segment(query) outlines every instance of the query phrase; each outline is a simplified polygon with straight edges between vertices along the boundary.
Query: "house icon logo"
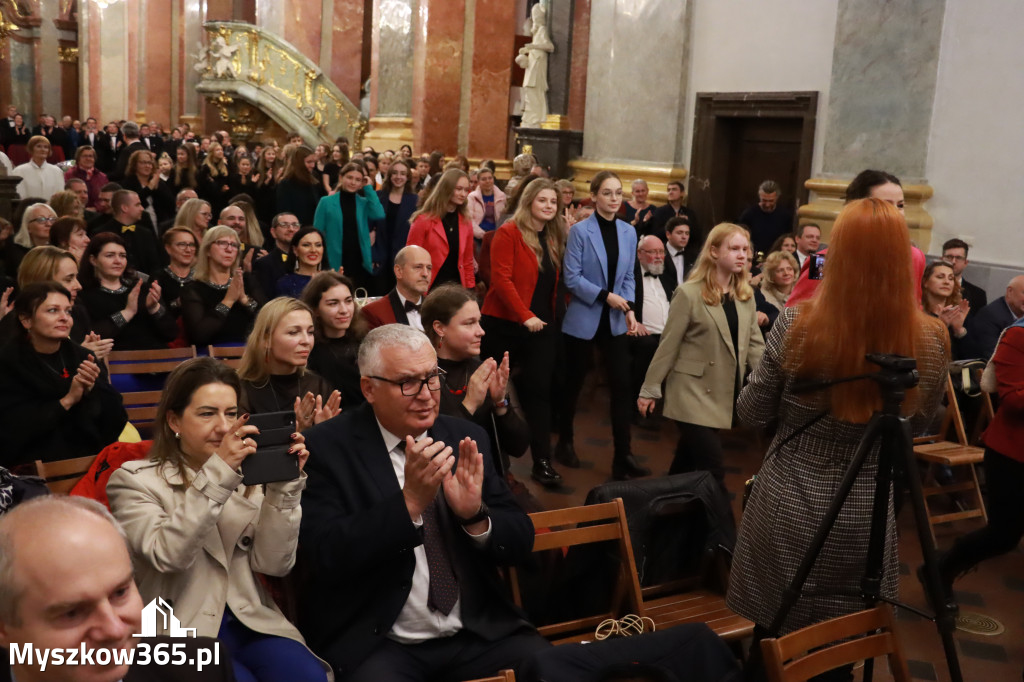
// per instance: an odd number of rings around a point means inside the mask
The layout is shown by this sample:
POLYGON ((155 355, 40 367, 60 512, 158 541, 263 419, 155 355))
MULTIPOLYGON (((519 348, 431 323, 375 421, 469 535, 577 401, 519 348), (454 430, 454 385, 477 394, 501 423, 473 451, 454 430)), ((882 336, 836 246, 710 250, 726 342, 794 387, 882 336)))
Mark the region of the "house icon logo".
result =
POLYGON ((160 633, 165 633, 172 637, 196 637, 196 628, 182 628, 179 619, 175 617, 171 606, 162 597, 157 597, 144 607, 142 611, 142 632, 134 635, 136 637, 153 637, 160 633))

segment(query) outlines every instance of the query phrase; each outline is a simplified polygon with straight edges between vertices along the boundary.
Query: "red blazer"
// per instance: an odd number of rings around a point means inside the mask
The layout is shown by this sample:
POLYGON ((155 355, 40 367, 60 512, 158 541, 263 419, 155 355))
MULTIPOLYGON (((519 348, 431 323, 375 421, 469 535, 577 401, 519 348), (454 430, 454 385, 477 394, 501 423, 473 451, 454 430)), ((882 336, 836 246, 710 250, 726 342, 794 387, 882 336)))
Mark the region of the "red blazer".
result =
POLYGON ((365 305, 360 309, 360 313, 370 329, 389 324, 399 323, 408 325, 409 323, 396 290, 392 289, 388 294, 371 303, 365 305))
MULTIPOLYGON (((482 314, 521 323, 535 316, 529 308, 539 275, 537 255, 525 242, 518 227, 510 221, 495 230, 490 250, 491 282, 483 303, 482 314)), ((556 264, 556 293, 557 289, 558 268, 556 264)), ((553 291, 553 308, 555 295, 553 291)))
POLYGON ((1005 331, 992 359, 995 365, 1000 403, 994 418, 984 434, 984 442, 986 446, 1013 460, 1024 462, 1024 327, 1014 326, 1005 331))
MULTIPOLYGON (((440 218, 420 214, 411 224, 406 244, 422 246, 430 253, 432 262, 432 286, 448 254, 448 240, 440 218)), ((473 256, 474 239, 471 221, 459 213, 459 239, 460 249, 458 267, 461 283, 465 287, 471 289, 475 287, 474 261, 473 256)))

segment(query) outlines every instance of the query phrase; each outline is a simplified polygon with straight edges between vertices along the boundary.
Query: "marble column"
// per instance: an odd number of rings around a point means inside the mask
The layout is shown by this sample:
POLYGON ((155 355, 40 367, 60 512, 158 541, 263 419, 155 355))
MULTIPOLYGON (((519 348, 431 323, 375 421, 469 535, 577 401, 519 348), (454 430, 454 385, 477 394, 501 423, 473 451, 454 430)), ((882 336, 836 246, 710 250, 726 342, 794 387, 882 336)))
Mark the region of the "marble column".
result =
POLYGON ((60 14, 59 0, 40 0, 39 5, 39 16, 43 19, 39 26, 39 35, 37 57, 37 85, 41 99, 41 109, 36 113, 49 112, 59 122, 62 115, 61 106, 61 76, 58 55, 58 29, 53 19, 60 14))
POLYGON ((590 33, 590 0, 575 0, 573 9, 572 28, 572 51, 570 65, 567 108, 566 114, 568 119, 569 128, 573 130, 582 130, 584 125, 587 81, 587 66, 589 55, 590 33))
POLYGON ((647 179, 653 200, 664 199, 667 180, 684 178, 687 172, 680 164, 686 153, 684 133, 686 121, 691 117, 685 108, 688 80, 693 6, 691 0, 604 0, 590 4, 589 62, 587 71, 583 152, 583 160, 571 164, 577 188, 584 191, 590 178, 604 165, 611 163, 630 176, 647 179))
POLYGON ((145 93, 140 99, 140 108, 145 110, 146 121, 159 121, 166 127, 172 124, 171 101, 171 88, 166 87, 166 81, 156 75, 172 73, 172 61, 176 56, 172 42, 172 25, 176 24, 178 17, 174 14, 172 5, 166 2, 147 0, 144 6, 143 18, 146 36, 144 45, 140 47, 145 56, 140 81, 140 92, 145 93))
POLYGON ((390 149, 397 150, 403 144, 413 144, 412 125, 413 63, 413 29, 418 9, 419 0, 374 0, 372 26, 370 113, 369 130, 363 142, 379 150, 390 149))
POLYGON ((324 7, 320 58, 319 63, 322 69, 355 106, 359 107, 362 79, 365 4, 363 0, 324 0, 324 7))
POLYGON ((505 0, 476 0, 472 28, 469 87, 463 90, 462 97, 463 118, 466 122, 460 140, 459 149, 472 159, 505 159, 508 154, 509 113, 513 57, 515 46, 516 4, 505 0))
POLYGON ((418 20, 414 28, 414 41, 412 108, 414 150, 428 152, 436 149, 452 155, 458 148, 458 125, 461 99, 466 0, 419 0, 418 20))
POLYGON ((907 200, 906 217, 914 239, 925 250, 929 245, 932 220, 922 205, 933 194, 924 177, 946 0, 839 0, 821 177, 809 179, 807 187, 815 191, 814 201, 799 209, 800 223, 818 221, 826 232, 840 209, 848 181, 860 171, 869 168, 887 170, 902 179, 907 200))

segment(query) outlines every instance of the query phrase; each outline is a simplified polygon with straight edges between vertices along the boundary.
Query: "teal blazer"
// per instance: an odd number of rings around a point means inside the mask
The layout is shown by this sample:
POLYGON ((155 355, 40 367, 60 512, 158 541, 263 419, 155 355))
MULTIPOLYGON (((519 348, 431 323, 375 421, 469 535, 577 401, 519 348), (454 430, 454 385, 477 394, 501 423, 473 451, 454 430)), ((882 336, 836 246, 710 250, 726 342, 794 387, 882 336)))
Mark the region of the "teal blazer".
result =
MULTIPOLYGON (((328 265, 334 269, 342 265, 342 231, 352 226, 344 226, 339 195, 325 196, 319 201, 314 215, 313 226, 324 235, 328 265)), ((369 220, 381 220, 385 218, 385 212, 373 187, 368 185, 356 193, 356 220, 363 267, 367 273, 373 274, 369 224, 369 220)))

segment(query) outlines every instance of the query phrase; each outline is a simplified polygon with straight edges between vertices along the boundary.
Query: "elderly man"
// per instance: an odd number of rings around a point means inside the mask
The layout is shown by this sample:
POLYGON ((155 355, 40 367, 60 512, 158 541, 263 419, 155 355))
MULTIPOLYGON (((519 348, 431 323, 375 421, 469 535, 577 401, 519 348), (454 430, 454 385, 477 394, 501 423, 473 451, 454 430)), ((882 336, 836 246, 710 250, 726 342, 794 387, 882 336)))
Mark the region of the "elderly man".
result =
POLYGON ((354 682, 389 680, 471 679, 496 674, 500 669, 516 667, 527 655, 548 645, 509 601, 498 578, 497 567, 517 563, 530 556, 535 530, 494 469, 485 431, 470 422, 438 415, 441 378, 435 353, 427 337, 406 325, 391 324, 370 331, 359 349, 360 386, 367 402, 304 432, 309 449, 323 454, 307 464, 308 481, 303 503, 300 549, 305 555, 309 579, 300 611, 300 628, 311 646, 334 667, 340 678, 354 682))
POLYGON ((64 182, 64 175, 57 166, 47 162, 51 149, 50 141, 42 135, 36 135, 31 137, 26 145, 26 149, 31 157, 29 161, 14 168, 11 174, 23 179, 17 186, 18 193, 21 198, 34 197, 48 199, 55 193, 63 190, 64 182))
MULTIPOLYGON (((639 395, 648 367, 657 349, 667 319, 670 300, 676 287, 675 274, 667 271, 665 263, 666 248, 657 236, 649 235, 641 238, 638 244, 634 275, 635 283, 635 301, 634 306, 637 322, 636 332, 630 335, 628 346, 630 354, 631 376, 631 394, 639 395)), ((644 418, 638 415, 634 419, 634 423, 645 424, 644 418)))
POLYGON ((385 296, 363 307, 360 312, 370 328, 395 323, 409 325, 421 331, 423 330, 420 314, 420 307, 430 286, 432 270, 432 264, 429 252, 419 246, 410 245, 403 248, 396 254, 394 269, 396 280, 396 287, 385 296))
POLYGON ((1018 275, 1008 283, 1005 294, 982 308, 967 325, 968 335, 972 352, 970 356, 986 359, 991 358, 997 344, 1000 335, 1005 329, 1016 321, 1024 318, 1024 275, 1018 275))
POLYGON ((140 128, 138 124, 133 121, 127 121, 121 127, 121 132, 125 146, 118 153, 115 167, 108 175, 111 180, 116 181, 122 181, 124 178, 128 162, 131 156, 135 151, 144 150, 148 151, 148 147, 140 140, 140 128))
MULTIPOLYGON (((229 665, 211 664, 200 673, 193 666, 159 666, 150 662, 157 645, 196 661, 198 655, 211 658, 219 643, 209 638, 156 638, 139 641, 135 636, 143 631, 143 604, 134 582, 130 553, 119 526, 104 506, 92 500, 76 497, 42 497, 24 503, 0 518, 0 574, 4 581, 0 594, 0 646, 15 652, 0 661, 0 682, 58 682, 114 682, 190 680, 233 680, 229 665), (57 664, 53 655, 59 649, 66 659, 68 650, 76 650, 76 664, 57 664), (40 665, 39 655, 48 653, 47 666, 40 665), (32 645, 30 657, 24 656, 28 645, 32 645), (135 664, 131 665, 125 661, 130 654, 135 664)), ((221 659, 227 661, 226 652, 221 652, 221 659)))

